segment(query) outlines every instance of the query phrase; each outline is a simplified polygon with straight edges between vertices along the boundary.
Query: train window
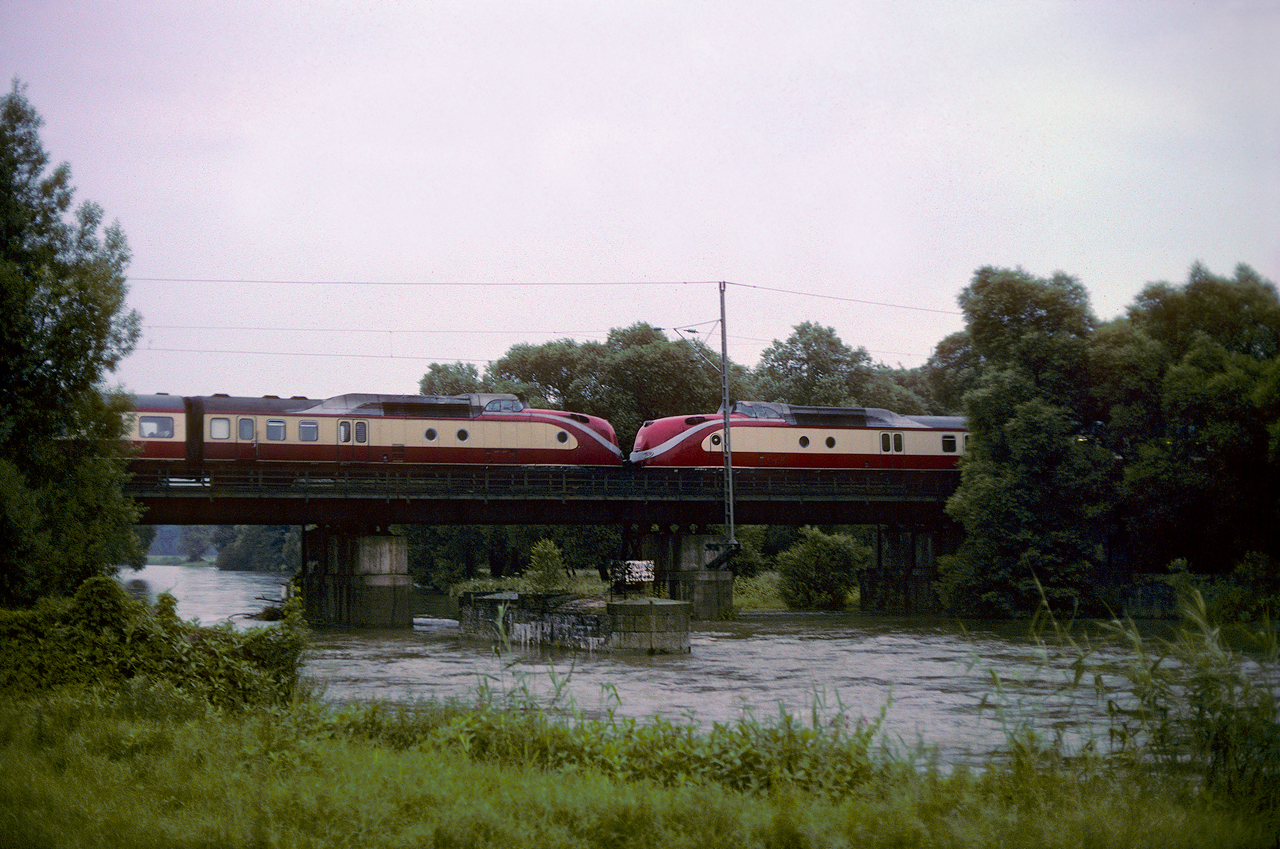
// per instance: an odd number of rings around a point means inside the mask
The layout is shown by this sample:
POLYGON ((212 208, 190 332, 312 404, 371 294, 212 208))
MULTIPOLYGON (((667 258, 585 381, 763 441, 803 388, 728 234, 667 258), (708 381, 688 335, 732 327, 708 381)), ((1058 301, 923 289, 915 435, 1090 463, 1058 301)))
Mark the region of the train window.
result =
POLYGON ((318 421, 300 421, 298 427, 298 435, 300 441, 318 441, 319 437, 318 421))
POLYGON ((880 437, 881 439, 881 449, 882 453, 887 453, 891 451, 891 435, 887 433, 881 433, 880 437))
POLYGON ((340 421, 338 425, 338 439, 340 443, 350 443, 352 438, 351 431, 351 423, 347 421, 340 421))
POLYGON ((435 428, 429 428, 425 431, 424 435, 427 441, 432 442, 436 441, 438 434, 435 428))
POLYGON ((894 452, 902 452, 904 449, 903 434, 899 433, 893 433, 893 448, 894 452))
POLYGON ((941 437, 942 443, 942 451, 945 453, 955 453, 957 449, 957 443, 955 435, 948 434, 941 437))
POLYGON ((457 432, 457 438, 459 442, 464 442, 468 439, 469 433, 464 429, 459 429, 457 432))
POLYGON ((172 438, 174 434, 174 418, 169 416, 141 416, 139 420, 139 433, 142 438, 153 438, 157 439, 172 438))
POLYGON ((807 436, 801 436, 799 439, 799 445, 803 448, 807 448, 809 444, 810 440, 807 436))
POLYGON ((559 431, 557 434, 557 441, 562 444, 567 443, 569 438, 567 433, 564 431, 559 431))
POLYGON ((220 440, 229 439, 231 432, 230 419, 221 417, 210 418, 209 431, 210 438, 220 440))
POLYGON ((282 420, 268 420, 266 423, 266 438, 271 441, 282 441, 286 439, 286 423, 282 420))
POLYGON ((356 442, 359 444, 363 444, 367 442, 367 422, 361 421, 357 421, 355 424, 355 432, 356 442))
POLYGON ((830 436, 826 438, 825 443, 827 448, 834 448, 836 444, 835 438, 830 436))
POLYGON ((255 423, 253 419, 249 418, 241 418, 238 422, 238 438, 242 441, 253 441, 255 438, 255 423))
POLYGON ((485 412, 519 412, 523 410, 523 404, 517 399, 495 399, 487 403, 485 408, 485 412))

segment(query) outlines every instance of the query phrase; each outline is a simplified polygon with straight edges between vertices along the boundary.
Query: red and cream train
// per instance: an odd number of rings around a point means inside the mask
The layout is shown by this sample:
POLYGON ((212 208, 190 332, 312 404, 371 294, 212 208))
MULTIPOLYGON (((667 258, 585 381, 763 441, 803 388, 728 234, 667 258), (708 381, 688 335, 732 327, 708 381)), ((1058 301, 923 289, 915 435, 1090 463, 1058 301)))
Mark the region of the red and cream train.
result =
MULTIPOLYGON (((298 464, 453 464, 706 467, 723 466, 723 418, 720 413, 662 418, 643 423, 629 457, 624 455, 608 420, 578 413, 528 408, 513 394, 481 394, 446 396, 348 394, 327 399, 213 396, 181 397, 162 395, 138 395, 129 431, 141 462, 194 469, 225 463, 298 464)), ((874 408, 824 408, 760 402, 736 402, 731 409, 731 448, 734 467, 950 469, 964 452, 966 436, 963 418, 906 416, 874 408)))

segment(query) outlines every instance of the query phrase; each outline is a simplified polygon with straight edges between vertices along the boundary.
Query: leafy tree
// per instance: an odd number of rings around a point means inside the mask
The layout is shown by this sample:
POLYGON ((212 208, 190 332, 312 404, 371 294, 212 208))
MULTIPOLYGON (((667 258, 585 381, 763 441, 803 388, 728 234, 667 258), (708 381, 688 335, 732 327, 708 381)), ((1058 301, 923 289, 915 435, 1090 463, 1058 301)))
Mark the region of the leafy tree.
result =
POLYGON ((1113 454, 1087 439, 1077 415, 1088 400, 1087 370, 1089 335, 1095 323, 1083 287, 1061 273, 1048 280, 1035 278, 1023 271, 982 268, 960 297, 974 354, 980 358, 980 377, 963 398, 971 439, 960 486, 948 504, 948 512, 965 526, 966 538, 956 555, 944 561, 938 592, 944 604, 967 615, 1008 615, 1033 611, 1039 601, 1037 581, 1053 605, 1070 609, 1096 603, 1091 572, 1102 560, 1115 495, 1113 454))
POLYGON ((1280 512, 1280 468, 1275 451, 1275 435, 1280 429, 1274 396, 1275 376, 1280 367, 1280 302, 1275 287, 1242 265, 1233 279, 1215 277, 1197 263, 1181 288, 1162 283, 1148 286, 1130 310, 1130 320, 1157 353, 1161 379, 1148 402, 1160 411, 1145 431, 1128 435, 1133 457, 1125 472, 1125 495, 1131 535, 1146 542, 1140 549, 1142 568, 1157 569, 1175 558, 1185 558, 1195 571, 1226 574, 1252 551, 1275 559, 1280 553, 1280 537, 1275 529, 1280 512))
POLYGON ((212 526, 201 526, 190 525, 182 527, 180 535, 180 547, 188 562, 199 562, 211 545, 213 530, 212 526))
POLYGON ((857 572, 869 563, 871 552, 869 547, 844 534, 828 534, 812 527, 803 527, 800 532, 800 542, 778 555, 777 560, 780 575, 779 590, 787 604, 793 608, 838 610, 844 607, 847 594, 857 583, 857 572))
POLYGON ((243 525, 235 527, 237 538, 218 553, 216 564, 218 569, 232 571, 296 572, 300 561, 299 529, 292 526, 271 526, 243 525))
POLYGON ((124 311, 129 250, 118 224, 102 228, 102 209, 91 202, 80 205, 68 221, 73 192, 66 163, 46 173, 49 160, 38 135, 42 120, 26 99, 24 87, 16 81, 0 102, 0 593, 0 605, 28 605, 44 594, 69 594, 89 576, 113 574, 116 563, 141 563, 137 537, 131 532, 138 510, 120 493, 127 469, 120 438, 129 401, 121 394, 104 392, 99 383, 134 346, 140 329, 137 313, 124 311))
POLYGON ((565 590, 568 586, 568 574, 559 547, 550 539, 542 539, 535 543, 530 550, 530 566, 526 576, 533 591, 540 593, 549 593, 565 590))
POLYGON ((469 394, 485 391, 478 369, 474 364, 458 362, 453 364, 431 363, 428 367, 428 371, 419 382, 420 395, 446 396, 469 394))
POLYGON ((937 344, 933 353, 923 368, 924 379, 929 388, 927 395, 934 401, 936 414, 960 414, 963 410, 963 395, 976 384, 981 364, 981 357, 974 351, 968 331, 961 331, 950 335, 937 344))
POLYGON ((801 405, 828 406, 854 406, 860 404, 872 375, 870 356, 863 348, 853 349, 839 339, 833 328, 821 326, 811 321, 796 326, 785 342, 776 341, 763 352, 756 374, 761 399, 801 405))

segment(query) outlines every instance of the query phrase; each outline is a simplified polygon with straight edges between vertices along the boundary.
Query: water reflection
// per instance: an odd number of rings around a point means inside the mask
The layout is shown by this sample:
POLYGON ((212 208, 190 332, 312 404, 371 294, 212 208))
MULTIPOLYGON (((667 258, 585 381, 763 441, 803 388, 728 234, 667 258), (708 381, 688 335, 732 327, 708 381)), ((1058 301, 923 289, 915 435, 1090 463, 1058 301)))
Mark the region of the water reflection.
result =
MULTIPOLYGON (((698 623, 690 654, 664 656, 570 653, 519 647, 499 656, 491 645, 461 637, 445 600, 423 594, 418 596, 413 630, 317 629, 304 673, 322 685, 327 698, 408 701, 433 698, 471 698, 482 681, 499 690, 528 689, 546 699, 554 691, 553 677, 565 683, 563 695, 590 715, 615 709, 620 716, 690 718, 706 723, 730 721, 749 711, 762 718, 777 714, 780 706, 807 719, 816 703, 829 718, 841 706, 852 718, 874 718, 889 704, 884 729, 906 749, 920 742, 939 747, 944 758, 955 761, 989 752, 1005 743, 1005 727, 995 710, 979 711, 984 699, 996 696, 992 670, 1007 683, 1010 724, 1033 714, 1071 734, 1105 738, 1105 710, 1093 701, 1064 699, 1056 692, 1070 674, 1065 662, 1047 665, 1025 624, 982 623, 967 629, 951 620, 899 618, 865 614, 752 614, 732 623, 698 623)), ((233 615, 261 609, 260 597, 278 598, 283 576, 224 572, 198 567, 149 567, 141 573, 121 575, 127 584, 145 585, 149 594, 170 591, 178 600, 178 615, 212 625, 233 615)))

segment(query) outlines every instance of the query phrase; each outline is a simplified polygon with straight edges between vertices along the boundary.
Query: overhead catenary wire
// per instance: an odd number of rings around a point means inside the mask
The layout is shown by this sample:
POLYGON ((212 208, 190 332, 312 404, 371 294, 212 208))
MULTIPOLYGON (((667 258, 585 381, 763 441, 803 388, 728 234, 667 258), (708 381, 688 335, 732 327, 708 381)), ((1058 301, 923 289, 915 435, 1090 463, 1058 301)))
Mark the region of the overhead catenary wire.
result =
MULTIPOLYGON (((130 277, 131 282, 237 285, 366 286, 475 287, 538 287, 571 286, 575 287, 678 286, 716 285, 889 308, 960 316, 959 311, 884 302, 753 284, 701 281, 409 281, 310 280, 259 278, 130 277)), ((286 333, 309 333, 386 334, 389 338, 398 335, 466 334, 555 336, 562 338, 606 336, 609 330, 565 330, 541 331, 470 328, 466 329, 311 328, 251 326, 180 325, 156 324, 143 326, 149 330, 286 333)), ((153 346, 138 347, 134 352, 197 353, 254 356, 289 356, 376 359, 401 359, 430 362, 448 361, 487 364, 492 358, 436 357, 363 353, 276 351, 255 351, 165 347, 153 346)), ((734 341, 772 344, 778 340, 732 335, 734 341)), ((886 356, 923 356, 917 353, 881 350, 869 350, 874 354, 886 356)), ((695 333, 697 327, 716 325, 715 319, 680 326, 695 333)))

